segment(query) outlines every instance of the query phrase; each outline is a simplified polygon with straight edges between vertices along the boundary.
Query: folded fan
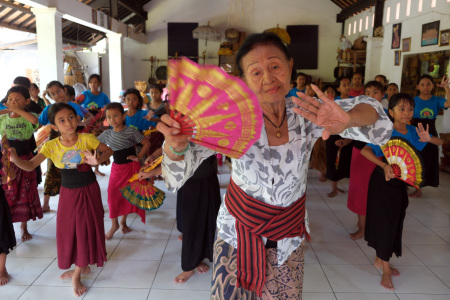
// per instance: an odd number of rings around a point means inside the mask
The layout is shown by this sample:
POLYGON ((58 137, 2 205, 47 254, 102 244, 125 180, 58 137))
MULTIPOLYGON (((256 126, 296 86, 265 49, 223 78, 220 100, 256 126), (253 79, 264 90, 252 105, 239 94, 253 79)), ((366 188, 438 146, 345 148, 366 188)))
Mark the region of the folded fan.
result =
POLYGON ((7 134, 3 134, 1 141, 1 145, 3 153, 1 160, 2 166, 3 166, 3 170, 7 178, 8 190, 11 186, 11 171, 12 171, 10 163, 9 154, 9 148, 10 150, 9 144, 7 138, 7 134))
POLYGON ((419 188, 423 182, 423 171, 421 155, 415 147, 411 145, 409 141, 400 137, 394 137, 388 141, 385 145, 380 146, 389 165, 391 165, 397 178, 414 187, 419 188))
POLYGON ((231 157, 238 158, 245 154, 248 149, 259 139, 263 122, 261 109, 257 97, 245 84, 241 79, 228 74, 218 67, 211 65, 201 66, 184 57, 179 60, 173 60, 169 62, 169 87, 171 116, 180 123, 182 134, 194 135, 191 141, 231 157))
POLYGON ((44 144, 46 142, 49 140, 51 131, 52 130, 51 126, 53 126, 49 124, 40 128, 37 132, 36 138, 36 142, 37 148, 34 150, 36 151, 40 149, 44 144))
MULTIPOLYGON (((149 210, 153 210, 159 208, 162 204, 165 198, 165 193, 161 190, 155 187, 153 184, 146 180, 138 180, 138 172, 128 180, 129 184, 120 190, 124 198, 128 200, 131 204, 136 206, 142 209, 149 210)), ((142 167, 140 171, 147 172, 151 171, 159 165, 162 161, 163 156, 157 157, 157 159, 147 166, 142 167)))

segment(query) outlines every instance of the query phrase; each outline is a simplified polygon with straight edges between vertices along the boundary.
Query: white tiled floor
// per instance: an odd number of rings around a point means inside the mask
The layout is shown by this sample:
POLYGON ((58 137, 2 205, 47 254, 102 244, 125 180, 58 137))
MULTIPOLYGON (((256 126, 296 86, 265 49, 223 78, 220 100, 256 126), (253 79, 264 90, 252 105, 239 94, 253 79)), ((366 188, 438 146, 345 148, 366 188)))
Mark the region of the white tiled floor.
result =
MULTIPOLYGON (((411 199, 405 222, 403 241, 403 256, 390 261, 403 273, 398 278, 394 278, 395 292, 388 291, 379 286, 380 274, 373 266, 374 252, 363 240, 352 241, 347 234, 355 230, 356 216, 346 209, 346 194, 340 194, 334 198, 327 198, 330 183, 319 183, 316 171, 310 171, 309 178, 307 205, 311 223, 311 244, 307 244, 303 300, 395 300, 450 300, 450 174, 441 173, 441 186, 437 188, 424 188, 422 199, 411 199)), ((181 246, 175 224, 176 196, 167 192, 167 197, 161 209, 147 213, 147 224, 143 224, 134 214, 127 219, 134 231, 126 235, 117 232, 112 240, 107 241, 108 261, 103 268, 92 268, 92 272, 81 279, 89 289, 83 299, 147 299, 151 300, 192 299, 196 300, 209 299, 211 271, 204 275, 195 274, 186 284, 176 284, 173 280, 181 271, 180 266, 181 246)), ((73 299, 70 280, 60 280, 59 276, 62 272, 57 266, 55 235, 56 213, 52 211, 41 220, 28 223, 34 239, 23 243, 18 240, 18 247, 7 257, 7 267, 11 276, 9 284, 0 288, 0 299, 73 299)), ((105 210, 105 229, 110 227, 106 202, 109 167, 101 167, 108 175, 99 179, 105 210)), ((224 193, 229 176, 225 167, 219 177, 224 193)), ((51 201, 52 210, 57 208, 58 198, 54 197, 51 201)), ((348 180, 343 180, 339 185, 344 189, 348 189, 348 180)), ((19 227, 15 224, 16 232, 19 240, 19 227)), ((165 190, 162 181, 156 185, 165 190)))

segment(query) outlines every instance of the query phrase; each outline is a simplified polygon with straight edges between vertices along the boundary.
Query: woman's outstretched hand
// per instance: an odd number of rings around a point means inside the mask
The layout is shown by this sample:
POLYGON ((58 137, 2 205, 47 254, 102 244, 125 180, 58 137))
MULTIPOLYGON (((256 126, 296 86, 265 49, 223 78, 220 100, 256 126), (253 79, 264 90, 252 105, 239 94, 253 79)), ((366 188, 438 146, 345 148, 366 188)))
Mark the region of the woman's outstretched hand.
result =
POLYGON ((351 120, 350 115, 341 108, 334 100, 330 99, 315 85, 311 85, 316 94, 322 101, 322 103, 316 99, 301 92, 296 93, 299 98, 293 97, 293 102, 301 108, 294 107, 294 112, 309 120, 324 129, 322 136, 324 140, 328 139, 330 135, 340 133, 348 128, 351 120))

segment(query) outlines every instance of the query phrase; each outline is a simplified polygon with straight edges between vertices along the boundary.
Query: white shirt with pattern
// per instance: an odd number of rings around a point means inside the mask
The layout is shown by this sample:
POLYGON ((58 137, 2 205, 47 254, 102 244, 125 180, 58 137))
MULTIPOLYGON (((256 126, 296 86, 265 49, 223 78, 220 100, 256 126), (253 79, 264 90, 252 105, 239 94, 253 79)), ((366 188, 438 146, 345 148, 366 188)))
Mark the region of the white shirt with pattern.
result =
MULTIPOLYGON (((292 109, 295 105, 290 98, 286 98, 286 113, 289 135, 289 142, 279 146, 269 146, 266 131, 263 124, 260 139, 251 146, 245 155, 238 159, 232 159, 232 179, 246 194, 260 201, 274 206, 287 207, 291 205, 306 192, 307 174, 310 155, 315 142, 321 135, 323 129, 304 118, 294 113, 292 109)), ((343 137, 380 145, 385 144, 391 136, 393 125, 385 113, 381 104, 374 99, 364 96, 359 96, 355 98, 336 101, 346 112, 359 103, 367 103, 377 110, 379 117, 375 124, 358 128, 349 128, 340 134, 343 137)), ((166 185, 170 189, 176 191, 191 177, 200 163, 215 152, 209 149, 191 142, 188 150, 183 161, 173 161, 165 154, 162 164, 162 170, 166 185)), ((229 212, 223 200, 217 219, 218 236, 235 248, 238 248, 235 224, 236 220, 229 212)), ((279 266, 300 246, 305 237, 285 238, 277 242, 277 253, 279 266)), ((306 211, 305 216, 306 230, 310 233, 308 215, 306 211)))

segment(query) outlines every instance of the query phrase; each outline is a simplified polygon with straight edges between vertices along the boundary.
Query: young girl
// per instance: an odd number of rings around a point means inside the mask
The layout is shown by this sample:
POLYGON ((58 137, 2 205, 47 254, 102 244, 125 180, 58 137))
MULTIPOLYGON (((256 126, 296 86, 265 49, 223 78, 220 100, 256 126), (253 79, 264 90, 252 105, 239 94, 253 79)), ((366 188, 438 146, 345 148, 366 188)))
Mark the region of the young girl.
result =
POLYGON ((102 204, 100 188, 90 165, 96 165, 110 157, 113 151, 95 138, 92 134, 76 134, 77 122, 76 112, 70 104, 58 103, 52 105, 49 111, 49 118, 53 128, 59 132, 60 136, 44 144, 39 154, 29 161, 23 160, 18 157, 14 148, 10 150, 11 160, 22 169, 31 171, 48 157, 60 169, 62 180, 57 216, 57 230, 56 234, 57 244, 58 268, 63 269, 68 269, 75 263, 75 269, 64 273, 61 278, 72 278, 73 291, 76 297, 85 293, 87 289, 81 282, 81 273, 88 273, 90 270, 88 265, 96 264, 100 268, 106 260, 105 236, 103 218, 104 212, 102 204), (100 158, 95 157, 97 150, 102 152, 100 158))
POLYGON ((305 92, 306 82, 306 74, 299 72, 301 73, 297 73, 296 78, 296 87, 292 88, 286 96, 286 97, 290 97, 295 96, 293 97, 298 97, 297 92, 305 92))
MULTIPOLYGON (((53 161, 49 159, 47 163, 47 167, 46 178, 44 184, 44 192, 43 205, 42 207, 44 212, 51 210, 49 204, 50 197, 58 195, 60 190, 61 182, 61 178, 59 170, 54 166, 53 161)), ((52 81, 47 84, 45 94, 47 94, 57 103, 67 103, 74 108, 77 113, 76 117, 78 122, 80 122, 84 115, 81 110, 79 105, 71 102, 67 102, 66 95, 66 90, 62 84, 58 81, 52 81)), ((45 107, 43 111, 39 117, 39 124, 46 125, 50 124, 49 114, 49 110, 52 104, 50 104, 45 107)), ((58 133, 53 129, 50 134, 50 139, 58 138, 58 133)))
POLYGON ((142 131, 146 130, 151 126, 156 127, 156 123, 150 120, 153 116, 153 112, 149 111, 143 110, 143 99, 138 90, 134 88, 130 88, 125 91, 124 96, 125 102, 127 106, 128 110, 126 112, 126 117, 125 122, 126 126, 133 127, 142 132, 142 131))
MULTIPOLYGON (((10 211, 6 197, 4 191, 2 187, 0 187, 0 250, 0 286, 7 284, 9 280, 7 271, 6 266, 6 258, 9 253, 16 245, 16 241, 14 229, 12 222, 10 211)), ((5 174, 4 166, 0 166, 2 169, 2 177, 1 175, 2 184, 7 184, 7 176, 3 174, 5 174)), ((10 177, 11 176, 10 180, 14 180, 15 176, 15 173, 12 169, 9 173, 10 177)), ((2 152, 0 154, 0 163, 3 153, 2 152)), ((6 152, 4 155, 9 155, 6 152)))
MULTIPOLYGON (((382 270, 381 286, 390 290, 394 290, 392 276, 397 276, 400 274, 398 270, 390 266, 389 260, 394 253, 398 258, 402 253, 402 245, 401 241, 403 225, 406 209, 408 205, 408 197, 405 183, 395 177, 394 172, 391 166, 387 164, 380 146, 369 144, 362 149, 361 154, 378 166, 374 170, 370 178, 367 202, 367 211, 365 233, 365 239, 370 247, 373 247, 376 251, 375 266, 382 270)), ((404 93, 400 93, 391 97, 389 104, 389 115, 394 124, 394 129, 391 137, 402 137, 406 139, 419 151, 424 148, 427 143, 432 143, 439 146, 443 141, 436 137, 431 137, 428 131, 424 129, 423 125, 419 124, 418 128, 408 124, 413 116, 415 103, 411 96, 404 93)))
POLYGON ((358 72, 354 72, 351 79, 351 89, 349 93, 350 96, 355 97, 364 94, 364 86, 362 80, 362 74, 358 72))
MULTIPOLYGON (((430 133, 434 136, 438 136, 435 124, 437 115, 441 109, 450 107, 450 95, 449 78, 443 78, 440 86, 443 87, 446 93, 447 99, 432 95, 434 85, 432 77, 426 74, 419 77, 417 84, 418 96, 414 97, 415 105, 413 119, 411 124, 415 125, 421 123, 430 127, 430 133)), ((439 151, 438 147, 432 144, 428 144, 423 150, 424 168, 424 175, 425 181, 423 186, 430 186, 437 187, 439 184, 439 151)), ((421 189, 417 189, 410 197, 421 197, 421 189)))
POLYGON ((112 224, 110 229, 105 236, 107 240, 111 239, 116 231, 120 228, 118 220, 118 216, 122 216, 120 224, 122 228, 122 233, 126 234, 132 230, 126 224, 127 215, 131 213, 136 213, 140 216, 143 223, 145 223, 145 210, 129 203, 121 194, 120 189, 127 185, 128 179, 140 171, 140 166, 139 160, 146 154, 150 146, 149 141, 140 133, 134 128, 125 126, 125 113, 123 107, 120 103, 111 103, 106 106, 106 118, 109 124, 114 129, 109 129, 105 131, 98 137, 99 141, 109 146, 114 152, 114 161, 112 165, 108 188, 108 196, 109 216, 112 220, 112 224), (144 146, 136 157, 136 144, 140 143, 144 146))
POLYGON ((99 90, 101 86, 101 79, 100 75, 96 74, 90 75, 88 80, 89 90, 83 91, 81 95, 77 97, 77 103, 81 105, 91 111, 94 116, 100 111, 100 109, 107 105, 110 101, 107 95, 99 90))
MULTIPOLYGON (((148 105, 149 112, 153 112, 153 117, 148 120, 152 121, 156 123, 160 121, 161 116, 170 112, 169 105, 167 102, 163 102, 161 97, 163 89, 161 85, 157 85, 153 84, 154 85, 150 85, 150 91, 151 101, 148 105)), ((152 132, 149 138, 151 145, 150 150, 149 148, 149 153, 154 153, 157 149, 161 148, 164 141, 164 135, 159 132, 152 132)))
MULTIPOLYGON (((0 127, 7 136, 8 142, 11 147, 17 148, 18 155, 25 160, 31 160, 34 156, 30 144, 30 139, 32 138, 34 131, 39 125, 38 118, 34 115, 25 111, 26 105, 31 101, 29 92, 27 88, 23 86, 15 86, 8 90, 7 97, 8 101, 5 105, 10 113, 9 114, 0 116, 0 127)), ((3 185, 11 212, 13 222, 21 222, 22 237, 22 241, 26 241, 32 238, 27 229, 27 221, 31 219, 36 221, 36 218, 41 219, 43 215, 37 188, 36 175, 36 171, 22 171, 14 164, 10 164, 16 174, 16 178, 8 185, 3 185)))
POLYGON ((392 96, 393 95, 398 93, 399 91, 398 85, 395 83, 391 83, 387 85, 386 90, 386 98, 381 101, 383 102, 381 102, 386 113, 388 114, 388 111, 389 101, 392 96))
MULTIPOLYGON (((358 215, 358 220, 357 224, 358 230, 355 232, 350 234, 350 237, 354 240, 358 239, 364 236, 365 227, 366 211, 368 188, 370 177, 376 165, 371 162, 361 155, 361 150, 365 147, 366 143, 359 141, 354 141, 353 145, 350 169, 350 174, 348 196, 347 207, 354 213, 358 215)), ((384 95, 384 89, 381 83, 376 81, 370 81, 365 86, 365 95, 381 102, 384 95)))
POLYGON ((78 123, 79 129, 81 129, 83 125, 84 126, 89 123, 90 120, 95 117, 87 110, 87 109, 82 106, 75 103, 75 89, 71 86, 66 84, 64 87, 66 93, 65 98, 65 103, 71 103, 76 104, 83 115, 83 120, 78 123))
MULTIPOLYGON (((332 189, 331 193, 327 193, 328 197, 335 197, 338 192, 344 193, 345 192, 337 187, 337 182, 342 179, 349 177, 350 169, 352 144, 351 144, 352 140, 342 138, 338 135, 332 135, 326 140, 327 172, 326 177, 331 181, 332 189)), ((336 97, 335 100, 346 101, 342 99, 353 98, 353 97, 349 95, 350 89, 350 78, 342 77, 337 80, 338 88, 336 89, 340 92, 340 96, 336 97)))

